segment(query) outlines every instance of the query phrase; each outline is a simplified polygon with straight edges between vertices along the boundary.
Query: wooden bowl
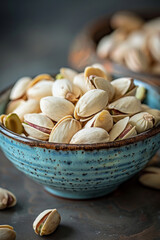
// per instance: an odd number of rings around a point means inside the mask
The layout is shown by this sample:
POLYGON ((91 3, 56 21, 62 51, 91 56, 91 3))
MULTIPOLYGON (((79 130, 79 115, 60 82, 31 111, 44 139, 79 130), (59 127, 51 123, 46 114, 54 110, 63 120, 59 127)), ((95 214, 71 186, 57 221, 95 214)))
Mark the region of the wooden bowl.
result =
MULTIPOLYGON (((106 16, 87 25, 78 35, 72 44, 70 49, 69 58, 69 63, 71 66, 79 71, 81 71, 88 65, 90 65, 94 63, 100 63, 105 67, 108 72, 116 76, 129 76, 138 79, 140 79, 153 85, 160 86, 160 75, 153 74, 149 73, 139 72, 134 72, 132 71, 124 65, 119 64, 112 61, 108 59, 101 59, 97 56, 96 51, 96 47, 100 39, 106 35, 111 33, 113 29, 111 28, 110 24, 110 20, 111 16, 106 16)), ((136 14, 140 15, 143 19, 148 20, 160 16, 160 12, 145 12, 136 11, 136 14)))

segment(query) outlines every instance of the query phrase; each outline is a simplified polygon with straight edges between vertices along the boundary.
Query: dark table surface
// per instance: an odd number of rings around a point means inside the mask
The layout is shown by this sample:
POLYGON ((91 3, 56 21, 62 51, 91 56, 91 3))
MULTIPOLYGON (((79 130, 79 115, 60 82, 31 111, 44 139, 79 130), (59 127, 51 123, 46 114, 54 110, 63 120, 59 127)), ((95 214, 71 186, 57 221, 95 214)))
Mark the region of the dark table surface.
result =
POLYGON ((141 240, 160 240, 160 192, 157 190, 149 189, 139 184, 138 179, 138 175, 120 186, 116 191, 109 195, 101 198, 88 200, 69 200, 55 197, 47 193, 42 186, 36 183, 17 170, 0 151, 0 160, 1 164, 0 171, 0 186, 8 189, 16 195, 18 201, 16 206, 12 208, 0 211, 0 224, 8 224, 13 226, 17 234, 16 240, 25 240, 42 239, 34 233, 32 226, 33 222, 39 213, 46 209, 57 208, 62 218, 61 223, 57 230, 51 235, 43 238, 45 239, 68 240, 141 240))

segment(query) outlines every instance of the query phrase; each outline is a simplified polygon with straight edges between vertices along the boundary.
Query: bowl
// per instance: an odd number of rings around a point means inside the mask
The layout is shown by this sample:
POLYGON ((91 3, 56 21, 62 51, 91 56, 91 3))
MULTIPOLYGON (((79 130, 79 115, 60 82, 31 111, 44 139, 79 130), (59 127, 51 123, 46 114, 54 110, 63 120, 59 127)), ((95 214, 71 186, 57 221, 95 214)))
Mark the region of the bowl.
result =
MULTIPOLYGON (((85 28, 81 30, 79 34, 77 35, 70 48, 69 58, 68 59, 69 63, 73 68, 78 70, 79 71, 83 70, 85 66, 91 65, 96 62, 102 64, 106 69, 109 73, 119 76, 128 76, 132 77, 136 79, 145 80, 149 83, 151 82, 155 85, 156 85, 160 86, 160 76, 159 74, 155 74, 142 72, 134 72, 129 69, 125 65, 119 64, 109 59, 100 59, 96 53, 96 47, 100 39, 106 35, 111 33, 113 29, 111 28, 110 24, 110 20, 112 15, 108 15, 100 18, 94 21, 87 24, 85 28)), ((160 16, 160 12, 159 11, 155 12, 150 11, 150 12, 146 11, 140 12, 142 11, 136 11, 136 13, 144 19, 149 20, 160 16)))
MULTIPOLYGON (((0 125, 0 147, 6 156, 18 169, 37 182, 41 184, 49 192, 54 195, 66 198, 75 199, 86 199, 98 197, 105 195, 113 191, 122 183, 130 178, 144 168, 147 163, 154 155, 159 148, 160 144, 160 125, 135 137, 120 141, 97 144, 81 144, 77 145, 69 144, 57 144, 27 139, 8 130, 4 126, 0 125)), ((147 93, 145 101, 152 108, 160 108, 160 93, 157 88, 136 80, 135 84, 141 84, 147 89, 147 93)), ((8 101, 11 87, 0 94, 0 115, 4 112, 6 105, 8 101)))

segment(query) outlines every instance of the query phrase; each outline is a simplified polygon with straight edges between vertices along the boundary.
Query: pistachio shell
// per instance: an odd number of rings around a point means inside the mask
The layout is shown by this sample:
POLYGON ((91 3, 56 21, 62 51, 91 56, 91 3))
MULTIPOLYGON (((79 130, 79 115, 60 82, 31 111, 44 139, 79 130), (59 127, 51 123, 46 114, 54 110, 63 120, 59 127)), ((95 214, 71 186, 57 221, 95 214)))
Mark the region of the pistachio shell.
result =
POLYGON ((106 69, 102 64, 98 63, 94 63, 92 66, 92 67, 97 68, 98 68, 104 72, 107 77, 107 81, 108 79, 110 81, 112 78, 110 74, 108 73, 106 69))
POLYGON ((151 166, 146 168, 145 168, 142 175, 141 175, 139 179, 140 183, 141 183, 146 186, 149 187, 153 188, 158 189, 160 190, 160 168, 151 166))
POLYGON ((65 99, 58 97, 51 96, 53 97, 48 97, 42 98, 40 102, 40 107, 42 112, 54 121, 59 121, 59 120, 67 115, 73 115, 74 109, 74 105, 69 101, 65 99))
POLYGON ((5 127, 11 131, 16 132, 14 133, 21 134, 23 131, 23 127, 21 121, 18 116, 18 115, 14 113, 10 113, 12 114, 7 115, 3 121, 5 127))
POLYGON ((115 47, 116 43, 115 39, 114 39, 112 34, 108 35, 107 35, 102 38, 99 42, 97 48, 97 54, 100 58, 104 59, 102 58, 108 58, 110 54, 114 47, 115 47))
POLYGON ((120 133, 124 135, 122 138, 121 135, 119 139, 126 139, 130 137, 136 136, 137 134, 136 127, 129 124, 126 126, 126 128, 123 133, 120 133), (130 129, 129 131, 127 128, 127 127, 130 129))
POLYGON ((90 128, 82 129, 75 134, 72 138, 70 142, 70 144, 86 144, 99 143, 108 142, 109 140, 109 134, 104 129, 95 127, 90 128))
POLYGON ((26 102, 22 99, 17 99, 19 100, 14 100, 9 102, 6 109, 6 114, 8 114, 14 112, 15 109, 23 103, 26 102))
POLYGON ((3 124, 3 120, 4 120, 6 116, 7 115, 4 114, 0 115, 0 123, 3 124))
POLYGON ((69 143, 74 134, 80 130, 82 128, 80 123, 71 116, 66 116, 60 120, 54 127, 50 135, 49 142, 62 143, 69 143))
POLYGON ((103 72, 100 68, 96 68, 91 66, 90 67, 86 67, 84 71, 84 76, 86 80, 90 75, 98 76, 96 77, 101 77, 105 79, 107 79, 107 77, 104 71, 103 72))
POLYGON ((129 122, 136 127, 136 131, 139 133, 143 132, 153 127, 154 125, 154 119, 153 115, 150 114, 146 112, 140 112, 142 113, 135 114, 135 115, 131 117, 129 122))
POLYGON ((48 209, 39 214, 37 218, 35 220, 33 224, 33 228, 36 234, 37 234, 41 235, 39 236, 48 235, 54 232, 60 223, 61 219, 61 217, 57 210, 55 209, 48 209))
POLYGON ((44 97, 48 96, 52 96, 52 90, 53 82, 51 81, 42 80, 38 82, 27 90, 27 95, 28 99, 34 99, 39 100, 44 97))
POLYGON ((110 58, 114 61, 118 63, 122 63, 123 65, 124 61, 124 57, 127 52, 128 50, 129 52, 130 47, 129 43, 126 41, 123 42, 123 43, 116 45, 110 54, 110 58))
POLYGON ((60 68, 60 74, 66 79, 71 80, 69 81, 73 82, 74 78, 78 73, 74 70, 69 68, 60 68))
POLYGON ((23 96, 25 93, 30 82, 31 82, 31 78, 29 77, 22 77, 24 78, 20 78, 16 83, 12 89, 10 94, 10 98, 11 100, 15 100, 20 98, 23 97, 23 96))
POLYGON ((115 123, 124 118, 128 116, 127 114, 121 114, 117 115, 111 115, 113 119, 114 124, 115 123))
POLYGON ((14 113, 16 113, 19 117, 22 122, 23 122, 24 118, 24 115, 30 113, 36 113, 40 112, 40 110, 39 101, 35 99, 30 99, 26 101, 19 105, 14 111, 14 113))
POLYGON ((0 239, 3 240, 15 240, 16 238, 16 233, 13 228, 14 227, 12 227, 8 225, 0 225, 0 239))
POLYGON ((154 118, 154 126, 157 126, 160 122, 160 110, 155 109, 151 109, 149 108, 145 110, 147 112, 153 116, 154 118))
POLYGON ((15 195, 11 192, 5 189, 1 188, 0 189, 0 209, 3 209, 15 206, 17 201, 15 195))
POLYGON ((35 77, 30 83, 28 86, 28 89, 32 87, 36 84, 41 81, 47 80, 52 81, 54 80, 52 76, 48 74, 43 73, 45 74, 40 74, 35 77))
POLYGON ((160 32, 156 32, 156 33, 152 35, 149 39, 148 45, 149 43, 149 49, 153 57, 156 61, 160 62, 160 32))
POLYGON ((111 82, 112 85, 115 89, 115 94, 114 99, 118 99, 122 97, 123 96, 124 96, 129 92, 136 87, 134 84, 133 79, 131 78, 119 78, 111 82))
POLYGON ((108 105, 108 109, 114 109, 120 111, 122 113, 124 113, 128 115, 132 115, 141 111, 142 110, 141 105, 141 103, 136 97, 132 96, 127 96, 122 98, 121 98, 115 101, 108 105))
POLYGON ((151 34, 155 32, 158 32, 159 31, 160 21, 160 17, 156 17, 158 18, 154 18, 149 21, 148 21, 143 25, 143 29, 147 32, 149 32, 151 34))
POLYGON ((94 127, 98 127, 102 128, 108 132, 109 131, 110 131, 113 126, 113 119, 109 112, 106 110, 102 110, 102 111, 96 114, 92 119, 87 122, 84 128, 94 127))
POLYGON ((113 127, 109 133, 110 139, 110 141, 113 141, 118 138, 121 133, 123 132, 127 125, 129 121, 129 117, 126 117, 126 118, 119 120, 113 127))
POLYGON ((85 93, 79 100, 76 105, 74 115, 76 119, 85 118, 89 117, 94 114, 104 109, 108 102, 108 96, 107 92, 104 91, 99 89, 94 89, 85 93))
POLYGON ((145 104, 141 104, 142 111, 145 112, 146 111, 147 113, 146 109, 147 110, 151 108, 149 106, 145 104))
POLYGON ((76 85, 79 89, 80 87, 80 89, 82 93, 83 94, 87 92, 88 90, 87 86, 86 85, 86 81, 84 77, 84 73, 81 73, 75 76, 73 81, 74 85, 76 85))

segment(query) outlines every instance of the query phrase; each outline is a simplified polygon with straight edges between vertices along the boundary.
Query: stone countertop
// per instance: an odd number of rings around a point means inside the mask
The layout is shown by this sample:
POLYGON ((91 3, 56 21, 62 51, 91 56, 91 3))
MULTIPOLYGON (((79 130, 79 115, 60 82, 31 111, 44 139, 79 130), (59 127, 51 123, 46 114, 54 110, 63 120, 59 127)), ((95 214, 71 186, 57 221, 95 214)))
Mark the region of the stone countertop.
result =
POLYGON ((15 168, 4 155, 0 151, 0 161, 1 165, 0 170, 0 186, 13 192, 16 196, 18 201, 16 206, 6 210, 0 211, 0 224, 8 224, 13 226, 17 234, 16 240, 30 240, 43 239, 34 233, 32 226, 33 222, 39 213, 46 209, 53 208, 57 208, 62 218, 61 223, 57 230, 51 235, 43 238, 45 239, 68 240, 141 240, 160 240, 160 192, 157 190, 149 189, 139 184, 138 180, 138 175, 120 186, 116 191, 109 195, 101 198, 88 200, 70 200, 54 197, 46 192, 41 185, 37 184, 15 168))

